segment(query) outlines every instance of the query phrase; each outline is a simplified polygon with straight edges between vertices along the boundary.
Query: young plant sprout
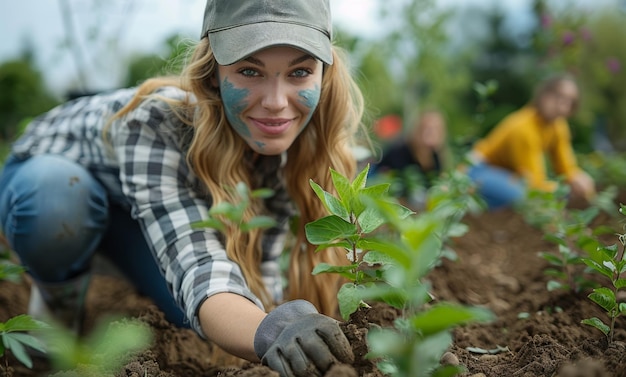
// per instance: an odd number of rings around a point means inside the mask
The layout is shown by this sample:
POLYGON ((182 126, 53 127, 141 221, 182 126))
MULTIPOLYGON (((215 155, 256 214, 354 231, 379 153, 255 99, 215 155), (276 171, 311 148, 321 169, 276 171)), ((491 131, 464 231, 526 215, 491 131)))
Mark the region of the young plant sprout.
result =
MULTIPOLYGON (((577 293, 589 288, 597 287, 597 283, 587 277, 587 269, 581 258, 588 252, 596 249, 601 245, 595 236, 603 233, 612 232, 612 229, 602 226, 593 229, 589 226, 603 208, 607 208, 606 203, 601 206, 592 204, 584 209, 574 209, 567 206, 570 188, 560 182, 555 191, 550 192, 531 190, 526 201, 520 204, 517 208, 527 223, 540 229, 545 233, 544 239, 558 246, 558 252, 548 251, 539 253, 540 257, 547 261, 549 267, 544 270, 544 274, 551 278, 547 283, 548 291, 562 290, 577 293)), ((608 189, 598 194, 598 197, 606 198, 614 194, 608 189)))
MULTIPOLYGON (((593 271, 602 275, 609 279, 610 285, 593 289, 593 292, 587 297, 604 309, 609 319, 609 324, 596 317, 582 320, 582 323, 592 326, 604 333, 607 338, 609 345, 613 343, 615 322, 618 317, 626 315, 626 303, 617 301, 617 292, 626 288, 626 279, 624 275, 626 272, 626 260, 624 260, 624 253, 626 246, 626 234, 617 234, 621 247, 614 245, 606 247, 599 247, 595 251, 590 252, 590 256, 582 259, 585 264, 590 267, 593 271)), ((619 212, 626 215, 626 207, 622 203, 619 212)))
MULTIPOLYGON (((460 372, 461 366, 440 366, 440 358, 452 343, 451 329, 465 323, 492 320, 492 313, 485 309, 467 307, 441 302, 425 306, 433 300, 427 283, 422 280, 438 263, 442 254, 442 231, 451 227, 438 215, 445 212, 432 203, 431 210, 418 214, 397 203, 386 194, 390 184, 378 184, 367 188, 366 181, 369 165, 352 182, 331 169, 332 180, 338 196, 333 195, 311 180, 311 185, 331 215, 307 224, 305 228, 308 240, 318 246, 318 251, 331 247, 343 247, 346 251, 350 264, 346 266, 318 265, 313 273, 339 273, 350 281, 341 287, 338 296, 341 314, 346 319, 367 302, 380 301, 402 310, 403 315, 395 321, 393 328, 370 329, 368 333, 369 357, 378 360, 378 369, 392 376, 423 376, 442 375, 451 376, 460 372)), ((450 201, 441 199, 439 203, 449 205, 450 201)), ((448 192, 455 193, 455 188, 449 187, 448 192)))

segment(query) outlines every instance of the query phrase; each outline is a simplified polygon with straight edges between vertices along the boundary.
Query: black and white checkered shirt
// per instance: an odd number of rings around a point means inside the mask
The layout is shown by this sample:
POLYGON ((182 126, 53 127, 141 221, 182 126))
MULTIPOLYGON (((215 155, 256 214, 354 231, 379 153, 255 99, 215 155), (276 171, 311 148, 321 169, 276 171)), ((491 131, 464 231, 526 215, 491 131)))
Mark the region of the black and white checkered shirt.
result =
MULTIPOLYGON (((103 139, 104 126, 113 114, 122 108, 134 95, 136 89, 130 88, 77 99, 64 104, 33 120, 13 148, 13 154, 22 158, 42 154, 55 154, 64 156, 84 166, 107 189, 111 202, 125 207, 140 224, 144 234, 178 303, 185 312, 195 330, 202 334, 197 314, 198 307, 206 298, 216 293, 229 292, 244 296, 263 309, 262 303, 249 289, 238 265, 229 259, 218 234, 213 229, 193 229, 191 224, 206 219, 211 202, 199 180, 186 162, 185 156, 194 130, 181 122, 165 103, 154 99, 145 101, 124 117, 113 122, 107 130, 108 142, 103 139)), ((283 250, 288 220, 293 211, 280 176, 281 156, 266 157, 258 159, 251 168, 259 187, 275 189, 276 195, 266 201, 266 207, 278 223, 277 227, 267 230, 264 235, 261 269, 266 286, 278 303, 282 298, 282 287, 278 259, 283 250)), ((160 95, 177 99, 185 98, 185 92, 168 86, 159 90, 160 95)))

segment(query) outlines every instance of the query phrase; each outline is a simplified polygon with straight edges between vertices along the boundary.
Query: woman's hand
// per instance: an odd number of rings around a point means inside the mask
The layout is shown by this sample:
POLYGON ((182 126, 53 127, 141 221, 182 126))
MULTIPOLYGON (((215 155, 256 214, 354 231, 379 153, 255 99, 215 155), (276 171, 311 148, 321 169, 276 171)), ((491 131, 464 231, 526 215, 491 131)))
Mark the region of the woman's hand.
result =
POLYGON ((596 194, 595 183, 591 177, 585 172, 581 171, 572 178, 569 183, 572 191, 572 195, 576 197, 581 197, 589 201, 593 199, 596 194))
POLYGON ((267 315, 258 328, 255 336, 254 345, 255 351, 264 364, 277 371, 283 377, 306 376, 321 376, 335 363, 353 363, 354 357, 350 344, 335 319, 320 314, 311 303, 303 300, 294 300, 281 305, 267 315))

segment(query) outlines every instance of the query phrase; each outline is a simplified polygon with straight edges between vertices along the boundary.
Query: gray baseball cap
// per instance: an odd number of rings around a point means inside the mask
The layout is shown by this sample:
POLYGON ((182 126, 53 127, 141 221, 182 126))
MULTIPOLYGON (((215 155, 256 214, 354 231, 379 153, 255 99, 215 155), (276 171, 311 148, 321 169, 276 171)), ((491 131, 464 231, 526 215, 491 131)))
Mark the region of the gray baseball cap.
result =
POLYGON ((201 38, 208 37, 216 60, 220 65, 230 65, 262 49, 273 46, 290 46, 303 50, 327 64, 333 64, 331 49, 332 30, 329 0, 207 0, 201 38))

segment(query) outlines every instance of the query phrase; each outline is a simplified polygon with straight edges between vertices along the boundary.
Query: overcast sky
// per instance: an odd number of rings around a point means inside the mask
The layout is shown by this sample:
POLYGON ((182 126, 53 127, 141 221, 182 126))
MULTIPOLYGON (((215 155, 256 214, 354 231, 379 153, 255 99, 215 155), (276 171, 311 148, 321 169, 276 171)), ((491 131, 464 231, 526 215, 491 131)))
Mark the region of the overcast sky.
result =
MULTIPOLYGON (((76 77, 75 65, 68 49, 61 46, 65 36, 61 7, 66 3, 71 9, 72 21, 79 32, 75 34, 76 41, 82 48, 82 55, 86 66, 91 67, 90 87, 104 89, 114 84, 123 69, 123 64, 117 60, 119 56, 127 56, 128 52, 146 53, 155 52, 167 37, 179 33, 196 41, 201 26, 205 0, 138 0, 116 1, 58 0, 1 0, 0 5, 0 33, 3 37, 0 46, 0 61, 19 56, 28 42, 35 47, 37 63, 52 88, 58 92, 67 87, 76 77), (102 42, 113 36, 118 36, 120 44, 114 48, 102 42), (89 38, 96 29, 109 38, 89 38), (100 11, 94 11, 95 4, 103 4, 100 11)), ((377 4, 396 4, 402 0, 331 0, 332 12, 336 24, 349 31, 368 37, 375 37, 384 27, 377 19, 377 4)), ((496 2, 517 16, 513 19, 522 22, 529 9, 531 0, 436 0, 441 7, 474 4, 487 6, 496 2)), ((594 4, 610 1, 626 1, 622 0, 594 0, 594 4)))

